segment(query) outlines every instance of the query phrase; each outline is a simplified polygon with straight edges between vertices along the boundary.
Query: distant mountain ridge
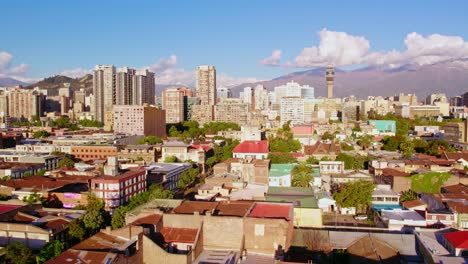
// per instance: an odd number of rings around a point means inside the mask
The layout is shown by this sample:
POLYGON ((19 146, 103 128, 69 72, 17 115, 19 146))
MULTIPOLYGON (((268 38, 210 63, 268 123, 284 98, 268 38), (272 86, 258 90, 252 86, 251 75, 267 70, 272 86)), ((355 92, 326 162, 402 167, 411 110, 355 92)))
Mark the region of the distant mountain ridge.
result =
MULTIPOLYGON (((448 96, 453 96, 460 95, 468 91, 468 60, 455 60, 442 62, 429 65, 405 65, 395 68, 370 67, 349 71, 344 71, 337 68, 335 73, 334 94, 335 97, 344 97, 352 95, 361 98, 378 95, 389 96, 401 93, 414 93, 421 99, 431 93, 443 92, 448 96)), ((258 84, 263 84, 269 90, 273 90, 275 86, 279 86, 291 81, 297 82, 303 85, 309 85, 315 87, 315 92, 316 96, 326 96, 325 68, 317 68, 304 71, 291 73, 266 81, 242 84, 231 88, 234 95, 238 95, 243 88, 247 86, 253 87, 258 84)))
POLYGON ((0 78, 0 87, 6 87, 20 85, 25 86, 29 84, 12 78, 6 77, 3 78, 0 78))

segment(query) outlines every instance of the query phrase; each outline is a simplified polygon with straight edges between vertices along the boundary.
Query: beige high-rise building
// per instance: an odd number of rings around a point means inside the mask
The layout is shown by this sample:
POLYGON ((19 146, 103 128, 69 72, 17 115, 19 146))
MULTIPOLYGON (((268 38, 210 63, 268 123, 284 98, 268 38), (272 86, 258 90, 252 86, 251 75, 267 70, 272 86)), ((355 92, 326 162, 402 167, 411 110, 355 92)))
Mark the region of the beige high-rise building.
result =
POLYGON ((202 65, 197 67, 196 76, 196 95, 200 100, 200 105, 194 105, 192 109, 192 115, 191 119, 196 121, 201 124, 210 122, 214 120, 214 106, 216 103, 216 70, 214 66, 202 65))
POLYGON ((113 110, 113 106, 116 102, 115 85, 116 82, 115 77, 115 67, 112 65, 97 65, 93 73, 93 87, 94 105, 93 109, 95 114, 95 119, 98 121, 103 122, 106 127, 112 124, 106 124, 106 120, 109 120, 109 115, 111 115, 113 110))
POLYGON ((96 120, 104 123, 104 128, 111 129, 113 118, 113 105, 133 105, 154 104, 155 88, 155 80, 154 73, 147 70, 135 70, 128 67, 119 68, 117 71, 113 65, 96 65, 93 75, 94 112, 96 120))
POLYGON ((113 125, 114 133, 120 133, 128 135, 142 135, 147 136, 151 135, 160 137, 162 138, 166 136, 166 118, 165 111, 156 107, 145 104, 144 106, 132 105, 117 105, 113 106, 113 125))
POLYGON ((202 65, 197 67, 196 74, 196 95, 200 100, 202 105, 216 105, 216 70, 214 66, 202 65))
POLYGON ((42 108, 44 97, 36 91, 24 90, 18 90, 12 91, 7 95, 8 114, 12 119, 19 120, 30 120, 32 116, 41 116, 42 112, 42 108))
POLYGON ((248 124, 249 110, 250 105, 242 101, 244 100, 237 98, 225 98, 220 101, 220 103, 215 106, 214 105, 215 119, 216 122, 232 122, 237 124, 242 125, 248 124))
POLYGON ((166 113, 166 123, 178 123, 186 120, 186 112, 187 96, 185 96, 183 91, 178 88, 172 88, 162 91, 162 109, 164 109, 166 113))

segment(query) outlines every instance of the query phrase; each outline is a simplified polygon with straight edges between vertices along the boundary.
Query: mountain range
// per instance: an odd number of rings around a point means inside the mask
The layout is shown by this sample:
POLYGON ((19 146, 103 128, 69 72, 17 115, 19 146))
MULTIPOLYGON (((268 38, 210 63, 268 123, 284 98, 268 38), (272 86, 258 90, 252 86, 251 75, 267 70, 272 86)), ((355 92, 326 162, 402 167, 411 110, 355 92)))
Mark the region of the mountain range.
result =
MULTIPOLYGON (((335 70, 334 92, 334 97, 343 97, 354 95, 359 98, 364 98, 378 95, 389 96, 401 93, 413 93, 422 98, 432 93, 444 93, 449 97, 463 94, 468 91, 468 59, 463 60, 454 60, 425 65, 405 65, 394 68, 372 67, 363 68, 351 71, 346 71, 338 69, 335 70)), ((291 81, 294 81, 303 85, 309 85, 314 87, 316 96, 326 96, 325 68, 317 68, 310 70, 290 73, 268 81, 263 81, 255 83, 248 83, 236 86, 231 88, 234 95, 238 95, 243 88, 247 86, 255 87, 258 84, 262 84, 269 90, 273 90, 275 86, 281 85, 291 81)))
MULTIPOLYGON (((450 97, 463 94, 468 92, 468 59, 459 59, 424 65, 405 65, 393 68, 375 67, 370 67, 347 71, 335 69, 334 97, 344 97, 352 95, 361 98, 378 95, 389 96, 401 93, 415 93, 421 99, 432 93, 444 93, 450 97)), ((230 87, 235 97, 247 86, 254 87, 259 84, 263 84, 270 92, 276 86, 282 85, 294 80, 302 85, 309 85, 315 87, 315 97, 326 96, 325 67, 290 73, 270 80, 253 83, 247 83, 230 87)), ((27 88, 38 87, 51 90, 49 94, 54 95, 58 88, 63 87, 63 83, 70 83, 73 89, 85 88, 88 92, 92 92, 92 75, 88 74, 80 78, 72 78, 58 75, 46 78, 36 83, 29 85, 23 82, 10 78, 0 78, 0 86, 7 86, 22 85, 27 88)), ((181 85, 160 84, 156 86, 156 93, 159 97, 162 90, 168 87, 181 85)))

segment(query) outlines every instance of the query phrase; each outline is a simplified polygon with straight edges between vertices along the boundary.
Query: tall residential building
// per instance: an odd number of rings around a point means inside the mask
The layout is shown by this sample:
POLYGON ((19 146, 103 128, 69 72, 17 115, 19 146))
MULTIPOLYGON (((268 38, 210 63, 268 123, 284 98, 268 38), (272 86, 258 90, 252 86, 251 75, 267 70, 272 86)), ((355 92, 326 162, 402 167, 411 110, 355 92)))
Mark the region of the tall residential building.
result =
POLYGON ((254 90, 255 97, 254 95, 255 102, 255 106, 254 106, 256 110, 262 110, 260 111, 267 110, 268 110, 269 106, 269 96, 268 91, 265 86, 260 84, 255 87, 255 92, 254 90))
POLYGON ((300 85, 300 84, 293 81, 289 82, 284 85, 278 86, 274 88, 275 93, 275 97, 276 103, 280 103, 281 98, 286 97, 299 97, 309 99, 314 99, 314 88, 309 86, 310 85, 300 85))
POLYGON ((196 75, 196 95, 201 101, 201 105, 216 105, 216 70, 214 66, 205 65, 197 66, 196 75))
POLYGON ((245 103, 242 99, 234 98, 227 98, 220 101, 221 102, 214 107, 215 117, 214 121, 219 122, 231 122, 236 123, 240 125, 244 125, 249 123, 249 104, 245 103))
POLYGON ((454 106, 456 107, 463 106, 463 97, 459 96, 455 96, 455 97, 450 98, 450 106, 454 106))
POLYGON ((463 100, 462 101, 464 106, 468 107, 468 93, 467 91, 464 95, 463 93, 463 100))
POLYGON ((128 135, 140 135, 149 136, 149 135, 161 137, 161 138, 166 136, 166 118, 165 111, 155 107, 146 104, 142 106, 136 105, 116 105, 113 107, 114 111, 113 115, 114 119, 113 130, 114 128, 114 133, 120 133, 128 135))
POLYGON ((35 91, 25 90, 16 90, 10 92, 7 96, 8 114, 12 119, 17 120, 29 120, 33 115, 38 117, 42 115, 44 96, 35 91))
POLYGON ((187 96, 184 95, 184 91, 177 88, 171 88, 163 91, 162 94, 162 109, 164 109, 166 114, 166 123, 178 123, 187 120, 187 96))
POLYGON ((281 125, 289 121, 291 121, 292 126, 293 125, 298 125, 303 124, 305 120, 304 117, 305 117, 304 112, 304 99, 300 97, 284 97, 281 99, 280 106, 280 119, 281 125))
POLYGON ((244 103, 251 105, 252 105, 253 101, 254 93, 254 89, 253 91, 252 87, 244 87, 243 92, 243 96, 242 98, 244 103))
POLYGON ((325 74, 327 85, 327 98, 333 98, 333 93, 334 79, 335 71, 333 66, 331 65, 330 65, 326 67, 326 74, 325 74))
POLYGON ((232 93, 230 89, 231 88, 229 88, 222 86, 217 88, 217 94, 218 102, 223 99, 230 98, 232 97, 232 93))
POLYGON ((141 105, 145 103, 151 104, 155 103, 154 99, 155 95, 155 79, 154 74, 146 69, 144 70, 136 70, 126 67, 122 67, 117 70, 116 75, 115 81, 116 99, 116 104, 123 105, 141 105))
POLYGON ((214 120, 214 105, 216 105, 216 70, 214 66, 202 65, 197 67, 196 76, 196 95, 200 101, 200 105, 194 105, 192 113, 192 120, 196 120, 200 124, 208 123, 214 120))
POLYGON ((134 93, 134 99, 133 104, 141 105, 146 103, 149 104, 155 104, 155 74, 147 69, 142 70, 137 70, 135 74, 134 87, 133 85, 134 90, 133 95, 134 93))
POLYGON ((115 81, 116 99, 115 104, 120 105, 133 105, 134 100, 135 90, 133 86, 134 82, 135 70, 127 67, 121 67, 123 68, 118 68, 115 74, 115 81))
POLYGON ((431 94, 427 96, 425 102, 427 105, 431 105, 437 102, 443 103, 447 103, 447 98, 445 94, 443 93, 438 93, 434 94, 431 94))
POLYGON ((104 123, 104 125, 110 125, 105 123, 106 118, 111 114, 113 110, 113 106, 116 102, 115 85, 115 67, 112 65, 97 65, 94 70, 93 75, 93 93, 94 99, 93 108, 95 115, 96 120, 104 123))

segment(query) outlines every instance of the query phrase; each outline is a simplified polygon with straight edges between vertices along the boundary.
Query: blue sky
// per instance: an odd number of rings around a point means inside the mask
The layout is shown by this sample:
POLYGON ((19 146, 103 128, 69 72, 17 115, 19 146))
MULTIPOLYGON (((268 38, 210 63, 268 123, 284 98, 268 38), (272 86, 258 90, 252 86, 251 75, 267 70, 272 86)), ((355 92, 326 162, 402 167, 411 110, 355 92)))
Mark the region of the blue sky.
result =
MULTIPOLYGON (((427 60, 413 58, 420 55, 405 53, 405 40, 410 32, 416 32, 413 43, 417 43, 420 35, 425 46, 438 41, 447 47, 458 39, 429 39, 429 35, 458 36, 463 42, 455 45, 456 54, 450 54, 449 58, 464 57, 468 32, 468 1, 258 1, 62 1, 15 1, 2 1, 2 26, 0 30, 0 51, 10 55, 7 62, 0 62, 0 75, 26 78, 40 78, 65 71, 89 70, 96 64, 126 65, 138 68, 151 66, 163 72, 169 67, 173 69, 167 75, 181 73, 188 75, 199 64, 215 65, 219 72, 230 78, 253 77, 259 79, 269 79, 289 72, 321 66, 329 62, 339 66, 351 68, 355 65, 384 64, 398 65, 402 63, 427 60), (259 63, 271 55, 273 50, 281 50, 281 57, 259 63), (403 53, 394 58, 384 55, 393 50, 403 53), (333 46, 343 42, 343 47, 326 51, 326 47, 333 46), (369 56, 373 52, 380 52, 371 58, 362 60, 357 57, 369 56), (320 47, 320 40, 329 39, 326 46, 320 47), (319 49, 305 52, 304 48, 314 46, 319 49)), ((432 59, 434 54, 440 55, 440 51, 429 50, 432 59)), ((169 80, 175 76, 163 76, 169 80)))

